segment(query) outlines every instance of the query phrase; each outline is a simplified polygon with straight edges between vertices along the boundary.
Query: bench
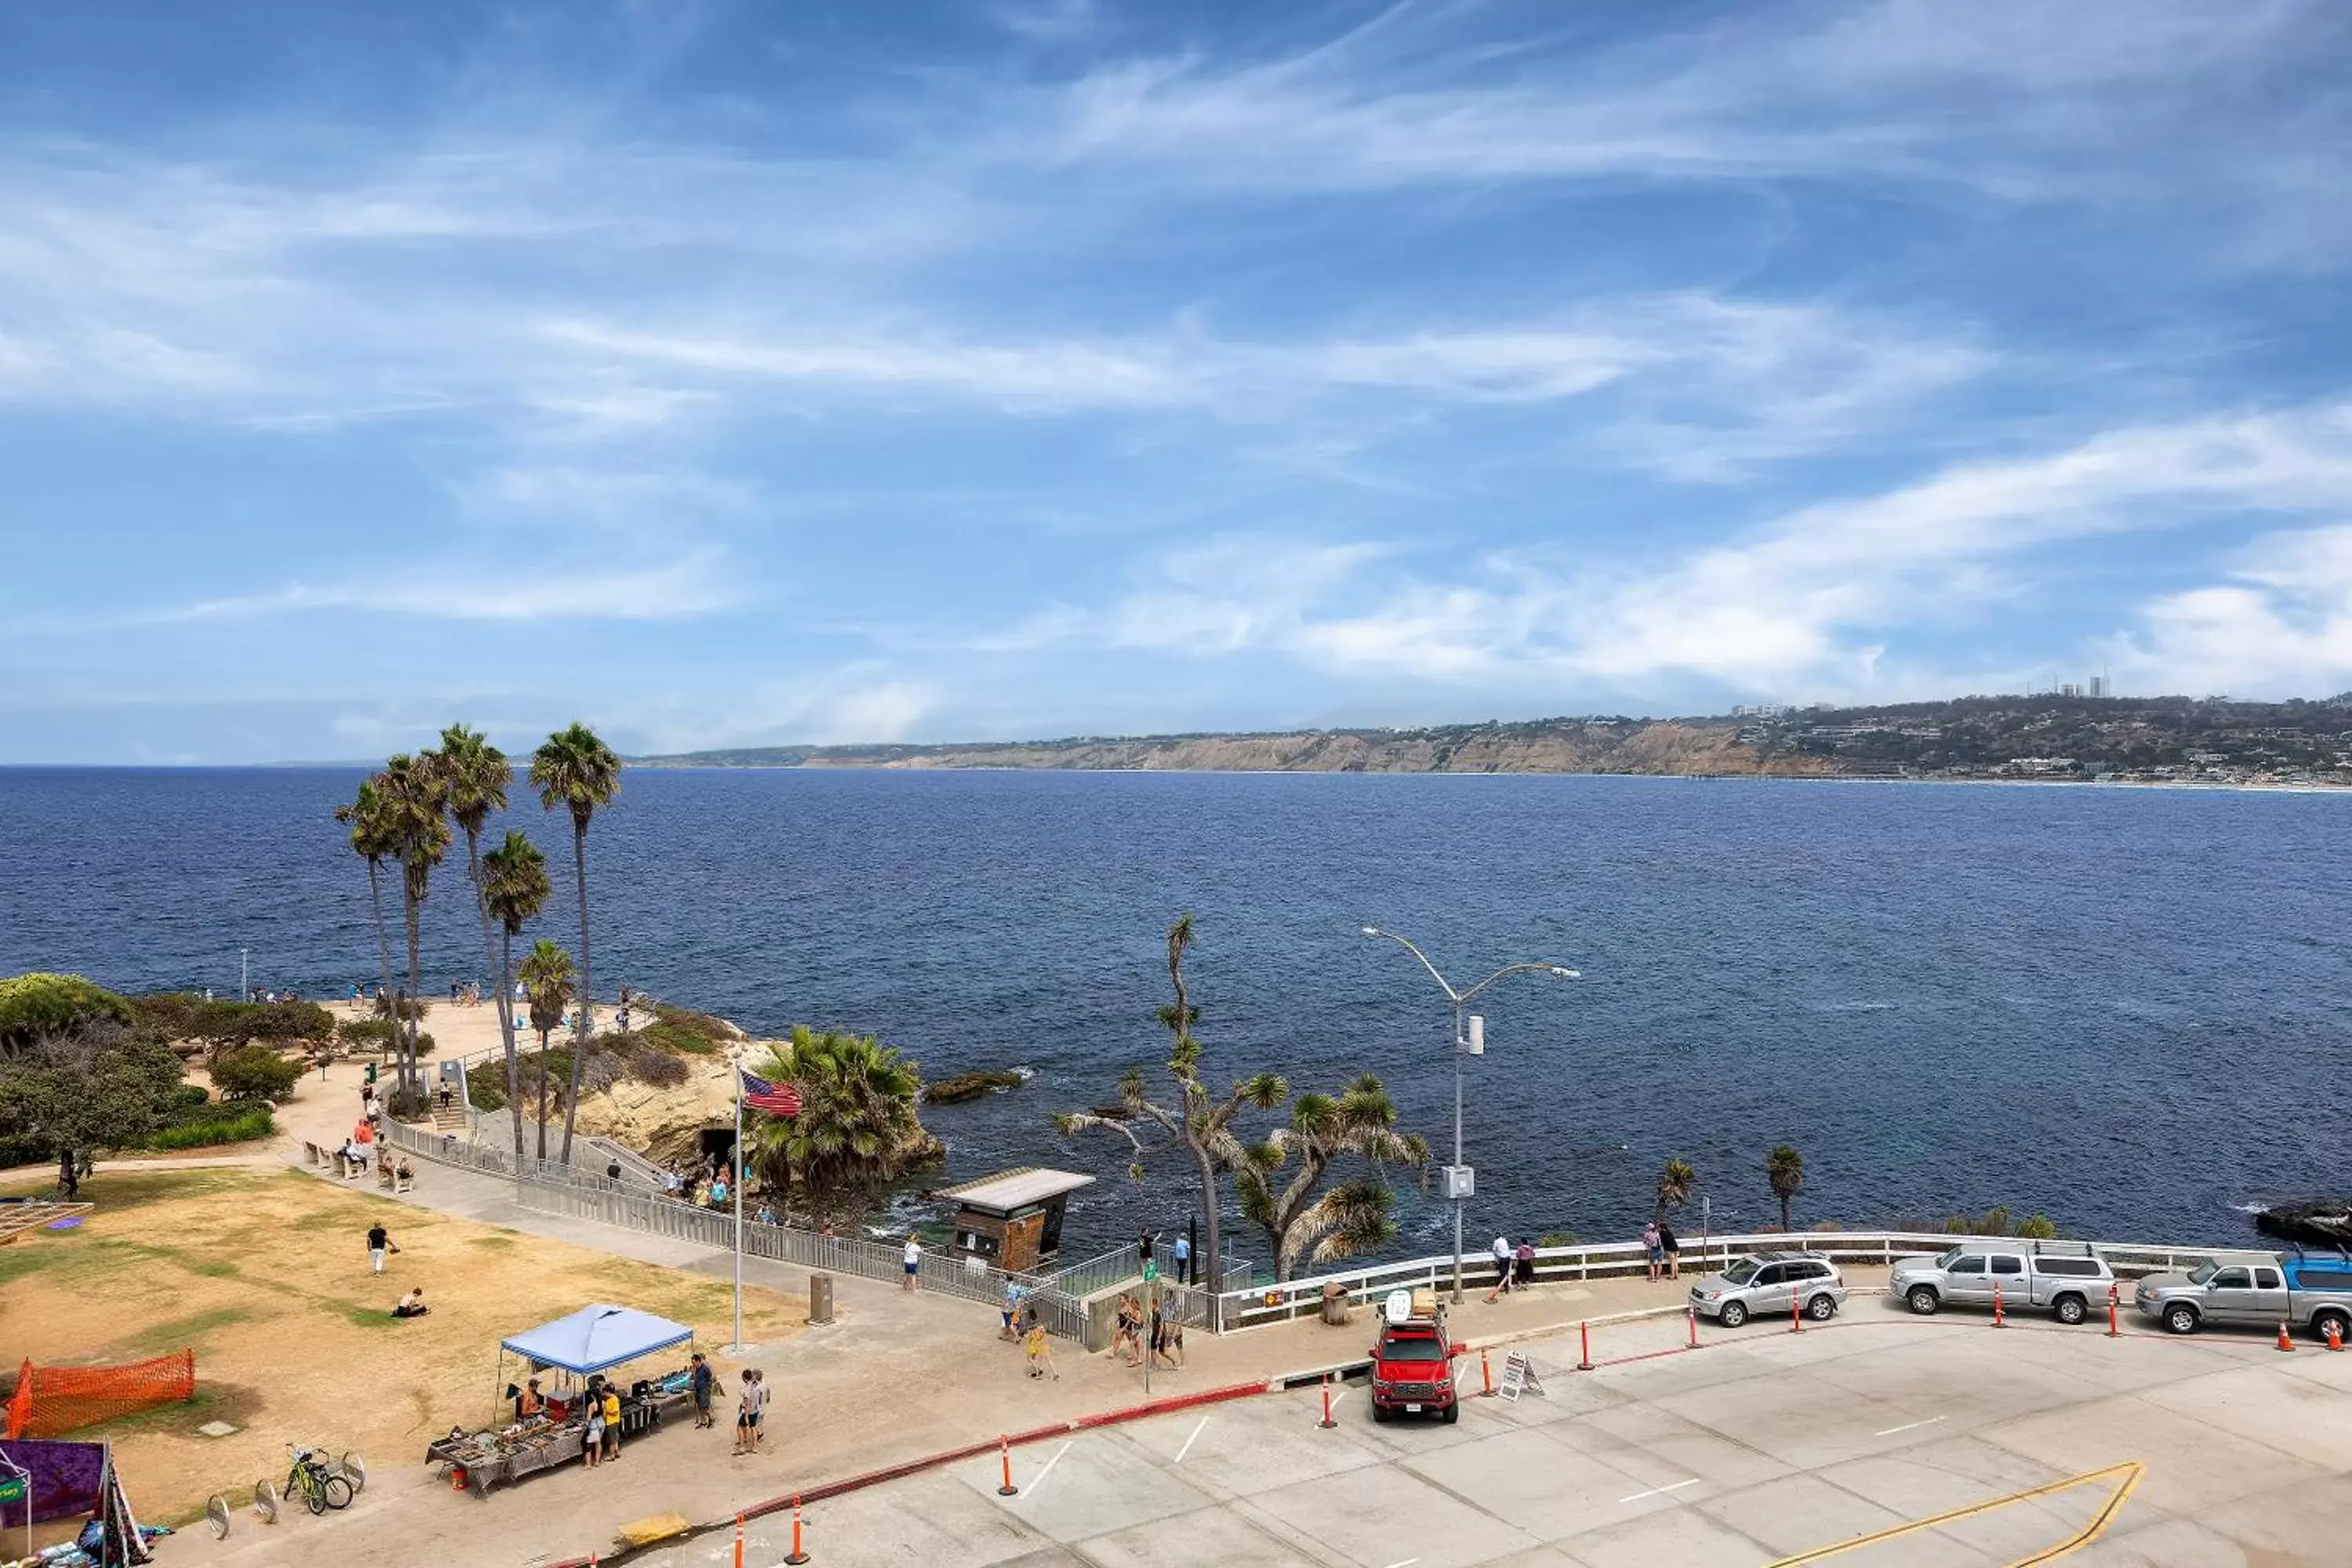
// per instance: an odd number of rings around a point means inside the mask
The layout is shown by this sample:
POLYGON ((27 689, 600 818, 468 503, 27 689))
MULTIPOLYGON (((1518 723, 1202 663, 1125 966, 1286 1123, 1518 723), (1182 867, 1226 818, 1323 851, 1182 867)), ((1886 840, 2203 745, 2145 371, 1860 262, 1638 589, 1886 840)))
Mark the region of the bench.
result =
POLYGON ((315 1142, 305 1140, 303 1144, 308 1161, 313 1167, 323 1167, 329 1163, 329 1156, 315 1142))

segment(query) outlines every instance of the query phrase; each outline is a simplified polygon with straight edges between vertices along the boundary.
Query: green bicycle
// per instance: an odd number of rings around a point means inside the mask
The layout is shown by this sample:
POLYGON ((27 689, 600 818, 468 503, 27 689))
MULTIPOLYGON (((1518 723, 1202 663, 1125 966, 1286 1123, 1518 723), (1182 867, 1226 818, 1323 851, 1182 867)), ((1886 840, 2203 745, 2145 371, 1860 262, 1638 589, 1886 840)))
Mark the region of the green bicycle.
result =
POLYGON ((326 1458, 318 1451, 288 1444, 293 1462, 282 1493, 289 1500, 299 1496, 313 1515, 321 1515, 331 1508, 341 1510, 352 1502, 354 1489, 351 1481, 343 1475, 331 1469, 326 1458))

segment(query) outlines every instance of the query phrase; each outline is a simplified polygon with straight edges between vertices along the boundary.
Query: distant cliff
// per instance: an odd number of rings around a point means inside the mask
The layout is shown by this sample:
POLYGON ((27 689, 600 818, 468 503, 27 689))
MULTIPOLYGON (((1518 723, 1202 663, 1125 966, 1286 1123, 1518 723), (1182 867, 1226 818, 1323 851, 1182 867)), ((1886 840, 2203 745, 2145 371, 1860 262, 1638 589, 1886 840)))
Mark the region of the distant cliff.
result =
POLYGON ((1643 773, 1647 774, 1835 774, 1841 771, 1831 759, 1800 755, 1770 756, 1740 740, 1735 721, 1558 719, 1526 722, 1453 725, 1414 730, 1350 730, 1064 740, 996 743, 762 748, 632 759, 637 765, 1050 769, 1134 771, 1643 773))
POLYGON ((628 759, 634 766, 843 767, 1160 771, 1594 773, 2097 781, 2311 787, 2352 784, 2352 695, 2273 703, 2212 699, 2084 697, 2072 691, 1841 710, 1767 708, 1703 718, 1570 717, 1433 727, 1069 739, 1034 742, 736 749, 628 759))

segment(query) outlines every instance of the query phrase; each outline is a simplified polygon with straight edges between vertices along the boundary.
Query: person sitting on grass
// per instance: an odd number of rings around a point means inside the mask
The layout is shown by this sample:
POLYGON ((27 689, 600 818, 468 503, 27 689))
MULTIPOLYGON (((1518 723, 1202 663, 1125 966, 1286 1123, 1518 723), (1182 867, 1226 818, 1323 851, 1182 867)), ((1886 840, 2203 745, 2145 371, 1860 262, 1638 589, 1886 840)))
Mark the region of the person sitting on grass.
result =
POLYGON ((423 1299, 425 1294, 421 1286, 416 1286, 406 1292, 393 1310, 391 1314, 394 1319, 412 1319, 426 1315, 430 1310, 423 1299))

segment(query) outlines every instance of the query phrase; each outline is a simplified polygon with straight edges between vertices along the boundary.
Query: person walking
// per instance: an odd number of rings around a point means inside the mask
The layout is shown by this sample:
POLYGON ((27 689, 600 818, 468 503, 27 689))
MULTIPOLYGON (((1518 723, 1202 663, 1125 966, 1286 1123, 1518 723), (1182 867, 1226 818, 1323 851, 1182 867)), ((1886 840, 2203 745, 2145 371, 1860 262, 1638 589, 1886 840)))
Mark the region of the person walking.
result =
POLYGON ((1658 1222, 1654 1219, 1646 1223, 1642 1235, 1642 1240, 1647 1262, 1647 1277, 1650 1282, 1656 1283, 1661 1279, 1664 1263, 1664 1247, 1658 1222))
POLYGON ((1151 1228, 1148 1225, 1140 1228, 1138 1240, 1139 1264, 1139 1271, 1145 1271, 1153 1261, 1155 1238, 1151 1228))
POLYGON ((382 1275, 384 1271, 387 1253, 396 1253, 400 1250, 392 1241, 386 1229, 380 1222, 371 1227, 366 1235, 366 1243, 373 1275, 382 1275))
POLYGON ((1679 1241, 1669 1221, 1662 1218, 1657 1224, 1659 1245, 1666 1262, 1667 1277, 1671 1279, 1679 1279, 1679 1241))
POLYGON ((1032 1379, 1050 1376, 1058 1382, 1059 1374, 1054 1362, 1047 1336, 1042 1323, 1032 1323, 1024 1344, 1028 1362, 1028 1374, 1032 1379))
POLYGON ((604 1439, 606 1447, 606 1458, 617 1459, 621 1452, 622 1419, 622 1407, 616 1384, 608 1383, 604 1386, 600 1406, 605 1421, 604 1439))
POLYGON ((1002 1321, 1000 1339, 1009 1343, 1017 1340, 1014 1325, 1022 1305, 1023 1292, 1016 1278, 1008 1273, 1004 1282, 1004 1289, 1001 1310, 1002 1321))
POLYGON ((1171 1249, 1175 1279, 1179 1284, 1187 1286, 1191 1284, 1192 1248, 1188 1235, 1180 1231, 1174 1237, 1171 1249))
POLYGON ((732 1453, 738 1457, 751 1454, 756 1446, 759 1427, 765 1403, 765 1393, 759 1369, 748 1369, 742 1374, 739 1402, 736 1444, 732 1453))
POLYGON ((919 1237, 910 1233, 904 1248, 902 1290, 911 1293, 918 1289, 922 1254, 922 1248, 919 1237))
POLYGON ((586 1403, 587 1415, 583 1439, 586 1468, 593 1468, 597 1467, 602 1458, 605 1420, 601 1402, 593 1389, 586 1403))
POLYGON ((702 1353, 697 1352, 690 1357, 691 1367, 689 1384, 696 1414, 693 1425, 698 1429, 715 1426, 715 1417, 712 1413, 713 1396, 724 1396, 725 1390, 719 1385, 713 1370, 702 1353))
POLYGON ((1495 1304, 1500 1294, 1508 1289, 1513 1261, 1513 1248, 1507 1236, 1497 1235, 1490 1246, 1490 1256, 1496 1267, 1496 1278, 1486 1299, 1486 1304, 1495 1304))

